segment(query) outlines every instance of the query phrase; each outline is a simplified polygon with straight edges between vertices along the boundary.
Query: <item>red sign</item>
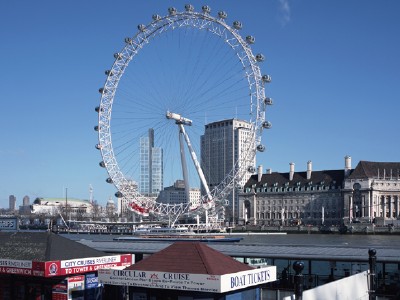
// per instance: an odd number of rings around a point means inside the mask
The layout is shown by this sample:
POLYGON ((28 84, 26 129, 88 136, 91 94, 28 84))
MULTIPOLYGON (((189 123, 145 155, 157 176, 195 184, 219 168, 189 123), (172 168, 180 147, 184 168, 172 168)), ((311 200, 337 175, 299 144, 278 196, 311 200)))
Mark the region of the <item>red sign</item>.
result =
POLYGON ((45 276, 48 277, 64 275, 78 274, 82 274, 96 271, 100 269, 107 268, 115 268, 124 267, 132 265, 132 254, 125 254, 123 255, 116 255, 99 257, 83 258, 67 260, 59 261, 51 261, 45 263, 45 276))
POLYGON ((83 258, 69 260, 41 262, 33 261, 14 260, 4 259, 0 259, 0 274, 10 274, 31 276, 40 277, 47 277, 60 276, 74 274, 82 274, 99 270, 105 268, 119 268, 132 265, 132 254, 125 254, 123 255, 116 255, 99 257, 83 258))
POLYGON ((68 296, 68 289, 67 280, 63 280, 63 281, 55 285, 53 285, 52 292, 52 300, 67 300, 68 296))

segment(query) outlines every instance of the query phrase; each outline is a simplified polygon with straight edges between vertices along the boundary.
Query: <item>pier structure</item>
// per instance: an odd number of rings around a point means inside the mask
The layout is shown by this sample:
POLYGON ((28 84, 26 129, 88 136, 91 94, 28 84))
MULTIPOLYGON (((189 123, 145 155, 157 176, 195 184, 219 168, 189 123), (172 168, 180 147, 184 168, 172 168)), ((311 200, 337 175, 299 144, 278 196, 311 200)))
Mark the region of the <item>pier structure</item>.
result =
MULTIPOLYGON (((259 266, 274 265, 277 269, 277 281, 270 283, 263 288, 263 292, 274 298, 278 292, 282 295, 285 291, 289 294, 294 291, 294 279, 295 274, 291 266, 296 261, 301 261, 305 264, 302 272, 304 290, 311 289, 338 280, 367 271, 369 267, 368 247, 353 247, 342 245, 329 246, 301 245, 248 244, 240 243, 211 243, 210 247, 241 262, 258 267, 259 266), (287 278, 285 279, 285 268, 287 278)), ((375 266, 376 280, 376 287, 375 294, 383 296, 397 296, 400 290, 400 274, 398 267, 400 260, 398 248, 385 246, 381 247, 375 247, 377 253, 375 266)), ((133 253, 137 262, 168 247, 173 242, 163 241, 154 242, 100 241, 81 240, 80 242, 90 247, 109 253, 133 253)))
POLYGON ((54 299, 58 300, 77 299, 98 299, 96 295, 101 294, 101 288, 98 283, 97 271, 102 268, 130 266, 135 258, 130 254, 109 254, 84 245, 50 232, 11 232, 0 232, 0 299, 22 300, 27 299, 54 299))
POLYGON ((115 268, 99 270, 99 281, 105 285, 105 295, 106 299, 136 299, 140 297, 150 299, 208 299, 212 300, 239 299, 260 299, 260 286, 276 281, 276 266, 266 266, 255 268, 225 255, 201 242, 176 242, 154 254, 132 265, 121 270, 115 268), (124 294, 124 298, 119 295, 124 294))

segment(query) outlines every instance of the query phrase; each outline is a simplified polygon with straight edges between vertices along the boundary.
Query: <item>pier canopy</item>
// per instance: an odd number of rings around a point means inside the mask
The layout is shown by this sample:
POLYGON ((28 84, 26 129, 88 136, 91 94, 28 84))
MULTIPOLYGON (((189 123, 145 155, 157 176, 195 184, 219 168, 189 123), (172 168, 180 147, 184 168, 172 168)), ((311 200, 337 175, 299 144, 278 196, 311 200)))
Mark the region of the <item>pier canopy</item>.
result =
POLYGON ((191 293, 196 292, 201 293, 218 294, 219 300, 222 294, 229 294, 242 291, 249 293, 250 299, 260 285, 276 280, 276 266, 268 266, 261 268, 254 268, 217 251, 203 243, 197 242, 177 242, 164 249, 123 270, 111 269, 105 269, 99 270, 99 281, 107 285, 126 286, 133 287, 130 292, 134 294, 140 292, 157 297, 158 293, 166 294, 168 289, 174 295, 178 294, 183 296, 187 292, 191 293))
POLYGON ((15 300, 30 299, 57 299, 61 300, 74 299, 102 299, 94 296, 102 293, 102 288, 98 283, 97 270, 103 268, 123 268, 132 264, 133 254, 108 254, 50 232, 15 232, 0 232, 0 299, 11 299, 15 300))

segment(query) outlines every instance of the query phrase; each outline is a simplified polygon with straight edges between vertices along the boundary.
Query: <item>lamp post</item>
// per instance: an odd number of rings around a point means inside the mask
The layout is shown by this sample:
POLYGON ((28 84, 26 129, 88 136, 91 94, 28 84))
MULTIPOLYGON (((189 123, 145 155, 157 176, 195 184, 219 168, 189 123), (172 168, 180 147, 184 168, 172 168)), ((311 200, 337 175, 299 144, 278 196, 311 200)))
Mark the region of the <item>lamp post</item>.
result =
POLYGON ((369 300, 376 300, 376 293, 375 295, 376 289, 376 250, 371 248, 371 249, 368 250, 369 258, 369 300))
POLYGON ((300 300, 302 299, 303 287, 303 276, 302 271, 304 268, 304 263, 300 261, 295 261, 293 264, 293 269, 295 270, 294 281, 295 300, 300 300))

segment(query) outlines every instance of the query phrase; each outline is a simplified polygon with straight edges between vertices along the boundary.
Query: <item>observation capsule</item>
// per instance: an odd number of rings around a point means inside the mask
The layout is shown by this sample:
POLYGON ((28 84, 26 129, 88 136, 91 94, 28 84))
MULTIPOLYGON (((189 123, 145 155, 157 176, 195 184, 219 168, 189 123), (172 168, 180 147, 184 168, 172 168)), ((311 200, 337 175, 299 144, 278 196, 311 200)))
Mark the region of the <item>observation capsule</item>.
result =
POLYGON ((100 144, 96 144, 95 147, 98 151, 99 150, 101 149, 101 145, 100 144))
POLYGON ((262 127, 266 129, 270 129, 272 127, 272 123, 268 121, 264 121, 262 124, 262 127))
POLYGON ((114 58, 118 60, 122 59, 122 57, 121 53, 115 53, 114 56, 114 58))
POLYGON ((267 105, 273 105, 273 101, 272 98, 266 97, 264 99, 264 103, 267 105))
POLYGON ((177 12, 176 8, 172 7, 168 8, 168 11, 170 15, 175 15, 177 12))
POLYGON ((249 44, 254 44, 255 42, 255 37, 249 35, 249 36, 246 37, 246 42, 249 44))
POLYGON ((110 177, 106 179, 106 182, 111 184, 112 183, 113 183, 112 179, 110 177))
POLYGON ((265 146, 260 144, 260 145, 257 146, 257 150, 260 152, 264 152, 265 150, 265 146))
POLYGON ((147 27, 143 24, 139 24, 137 27, 139 31, 144 32, 146 28, 147 27))
POLYGON ((265 83, 270 83, 271 81, 272 80, 270 75, 263 75, 262 77, 262 81, 265 83))
POLYGON ((239 21, 234 21, 233 23, 233 27, 238 30, 242 29, 242 23, 239 21))
POLYGON ((218 12, 218 14, 219 18, 224 19, 228 18, 227 17, 227 13, 225 11, 222 11, 218 12))
POLYGON ((249 166, 247 170, 249 171, 247 172, 254 173, 255 171, 255 167, 253 166, 249 166))
POLYGON ((208 5, 204 5, 203 7, 202 5, 202 10, 204 14, 210 14, 211 10, 211 9, 208 5))
POLYGON ((192 12, 194 10, 194 6, 190 4, 186 4, 185 6, 185 10, 189 12, 192 12))
POLYGON ((100 94, 104 94, 108 91, 102 87, 103 88, 99 88, 99 90, 98 90, 100 94))
POLYGON ((265 56, 262 54, 260 53, 255 56, 257 57, 255 57, 258 62, 263 62, 265 60, 265 56))
POLYGON ((124 39, 125 43, 130 44, 132 43, 132 39, 129 37, 127 37, 124 39))
POLYGON ((153 20, 156 21, 161 19, 161 16, 157 14, 154 14, 152 17, 153 20))
POLYGON ((105 110, 102 108, 99 107, 101 106, 96 106, 94 110, 97 112, 101 112, 99 111, 103 112, 105 110))
POLYGON ((120 198, 124 197, 123 196, 123 194, 119 191, 115 193, 115 197, 120 198))
POLYGON ((106 70, 105 73, 107 76, 113 76, 114 75, 112 71, 110 70, 106 70))
POLYGON ((94 130, 97 131, 99 131, 99 126, 97 124, 95 127, 94 125, 94 130))
POLYGON ((104 161, 102 161, 99 163, 100 167, 105 168, 105 164, 104 161))

